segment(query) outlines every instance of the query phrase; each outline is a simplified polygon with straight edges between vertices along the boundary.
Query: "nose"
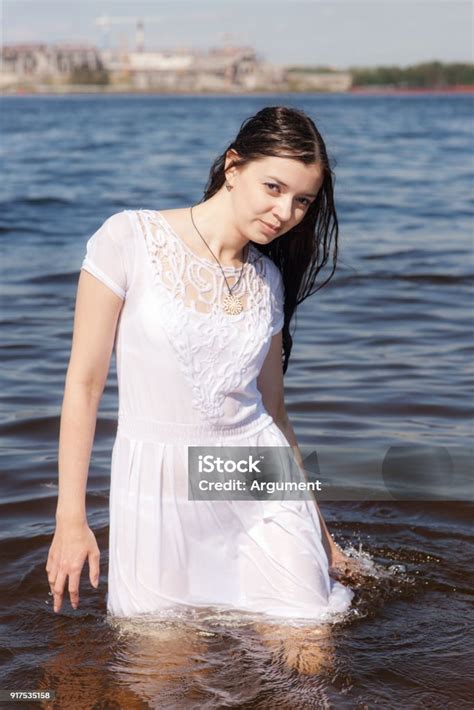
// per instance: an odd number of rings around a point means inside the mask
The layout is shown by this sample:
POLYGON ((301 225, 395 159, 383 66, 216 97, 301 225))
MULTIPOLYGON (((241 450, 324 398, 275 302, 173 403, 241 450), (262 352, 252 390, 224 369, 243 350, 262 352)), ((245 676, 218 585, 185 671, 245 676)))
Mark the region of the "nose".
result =
POLYGON ((284 223, 289 221, 292 215, 292 197, 285 198, 285 196, 280 196, 277 203, 274 205, 273 212, 274 216, 278 219, 280 223, 284 223))

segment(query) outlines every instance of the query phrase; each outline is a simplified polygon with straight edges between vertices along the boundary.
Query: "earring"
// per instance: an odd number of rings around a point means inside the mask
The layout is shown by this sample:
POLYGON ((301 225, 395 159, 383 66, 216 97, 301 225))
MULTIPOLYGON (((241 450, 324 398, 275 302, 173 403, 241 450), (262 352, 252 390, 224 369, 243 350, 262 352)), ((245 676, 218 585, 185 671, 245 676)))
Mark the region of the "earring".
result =
POLYGON ((226 179, 225 184, 225 186, 227 190, 227 191, 231 191, 232 187, 228 181, 226 179))

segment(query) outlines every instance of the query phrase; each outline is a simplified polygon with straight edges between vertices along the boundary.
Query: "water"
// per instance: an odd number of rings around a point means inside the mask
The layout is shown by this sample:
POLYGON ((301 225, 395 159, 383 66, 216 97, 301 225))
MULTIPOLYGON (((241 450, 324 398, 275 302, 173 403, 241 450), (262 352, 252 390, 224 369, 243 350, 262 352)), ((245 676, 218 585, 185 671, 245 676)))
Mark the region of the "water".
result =
POLYGON ((133 96, 18 97, 2 98, 2 156, 7 176, 1 189, 3 372, 0 427, 4 443, 2 453, 1 610, 3 690, 55 690, 57 707, 92 708, 457 708, 472 707, 471 659, 474 649, 469 622, 473 594, 472 383, 472 155, 472 99, 468 96, 365 96, 286 95, 259 97, 185 97, 133 96), (290 104, 307 110, 317 122, 336 164, 336 196, 341 226, 340 263, 334 280, 299 309, 294 350, 285 382, 288 408, 299 442, 308 453, 316 450, 321 475, 353 490, 347 499, 320 503, 329 527, 339 542, 361 558, 366 570, 350 614, 310 642, 311 630, 276 626, 258 634, 255 619, 203 610, 176 621, 151 619, 126 627, 106 618, 109 465, 117 408, 114 365, 102 400, 88 487, 88 515, 102 552, 100 589, 92 591, 83 570, 80 608, 74 612, 66 600, 60 616, 54 614, 44 569, 54 527, 59 416, 70 346, 75 289, 86 240, 107 216, 123 209, 166 209, 199 201, 211 162, 223 150, 244 119, 264 105, 290 104), (448 460, 418 493, 406 477, 395 496, 384 462, 396 446, 421 450, 427 460, 448 460), (314 673, 310 669, 316 653, 325 659, 314 673), (294 644, 282 652, 281 633, 294 644))

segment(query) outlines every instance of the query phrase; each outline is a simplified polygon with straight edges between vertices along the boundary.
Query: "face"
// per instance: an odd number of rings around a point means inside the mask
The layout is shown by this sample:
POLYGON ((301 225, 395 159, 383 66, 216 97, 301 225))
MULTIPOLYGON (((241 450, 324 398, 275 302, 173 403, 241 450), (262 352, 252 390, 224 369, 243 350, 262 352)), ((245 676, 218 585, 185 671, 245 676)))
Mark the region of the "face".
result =
MULTIPOLYGON (((234 187, 230 194, 238 221, 238 227, 247 238, 259 244, 267 244, 287 232, 303 220, 311 204, 315 199, 323 181, 323 170, 321 165, 317 163, 307 165, 295 159, 272 157, 265 157, 251 162, 244 166, 232 168, 226 172, 227 181, 234 187)), ((226 162, 226 168, 231 162, 232 152, 226 162)))

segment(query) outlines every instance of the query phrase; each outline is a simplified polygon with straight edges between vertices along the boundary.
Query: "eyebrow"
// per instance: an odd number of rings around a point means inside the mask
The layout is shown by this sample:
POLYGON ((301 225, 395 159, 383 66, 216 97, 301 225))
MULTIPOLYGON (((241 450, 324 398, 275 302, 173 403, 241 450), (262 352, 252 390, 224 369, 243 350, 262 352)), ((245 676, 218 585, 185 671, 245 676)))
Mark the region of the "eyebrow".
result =
MULTIPOLYGON (((284 183, 284 182, 273 176, 268 175, 264 177, 266 177, 276 181, 278 183, 284 187, 288 188, 288 185, 284 183)), ((305 195, 311 197, 315 197, 318 196, 314 193, 302 193, 305 195)))

